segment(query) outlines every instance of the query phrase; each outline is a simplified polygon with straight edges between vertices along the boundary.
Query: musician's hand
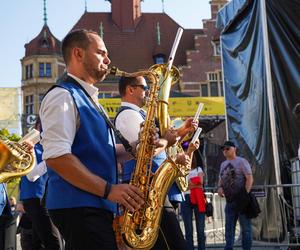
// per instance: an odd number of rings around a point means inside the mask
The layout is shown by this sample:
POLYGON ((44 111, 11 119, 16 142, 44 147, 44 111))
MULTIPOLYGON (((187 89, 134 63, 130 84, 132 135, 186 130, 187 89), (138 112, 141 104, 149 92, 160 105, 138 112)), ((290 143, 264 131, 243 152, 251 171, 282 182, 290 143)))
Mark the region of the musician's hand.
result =
MULTIPOLYGON (((150 132, 150 136, 151 135, 148 141, 149 144, 154 145, 157 147, 161 147, 164 146, 160 143, 159 139, 159 135, 158 133, 159 129, 156 127, 152 127, 149 132, 150 132)), ((144 122, 140 124, 140 130, 138 136, 140 142, 143 139, 142 136, 144 129, 144 123, 146 122, 144 122)))
POLYGON ((31 151, 33 151, 34 147, 34 144, 30 141, 25 140, 23 143, 27 145, 25 146, 31 151))
POLYGON ((193 118, 187 118, 189 119, 185 120, 184 124, 177 130, 178 135, 181 137, 183 137, 189 133, 196 131, 196 130, 198 127, 198 121, 193 121, 193 118))
POLYGON ((193 143, 189 143, 189 144, 188 148, 187 153, 191 153, 198 149, 199 149, 200 143, 199 139, 198 139, 193 143))
POLYGON ((140 190, 140 189, 132 185, 128 184, 118 184, 116 185, 112 185, 111 190, 107 198, 111 201, 122 205, 126 208, 133 212, 135 210, 140 208, 140 206, 144 204, 143 194, 140 190))
POLYGON ((178 153, 175 161, 176 164, 183 165, 189 165, 191 164, 191 160, 189 156, 188 155, 184 153, 180 153, 179 155, 178 153))
POLYGON ((167 141, 167 147, 174 145, 177 142, 178 138, 177 131, 175 129, 171 128, 168 131, 167 129, 163 137, 161 138, 164 139, 167 141))

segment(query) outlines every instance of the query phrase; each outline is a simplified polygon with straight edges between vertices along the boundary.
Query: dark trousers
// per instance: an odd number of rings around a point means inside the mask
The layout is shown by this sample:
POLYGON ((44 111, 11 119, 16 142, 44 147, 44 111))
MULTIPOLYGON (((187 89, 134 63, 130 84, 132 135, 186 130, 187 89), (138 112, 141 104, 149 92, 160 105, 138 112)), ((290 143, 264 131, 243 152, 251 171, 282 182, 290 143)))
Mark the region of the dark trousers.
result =
POLYGON ((4 249, 5 235, 5 229, 6 221, 7 221, 5 217, 4 216, 0 216, 0 249, 4 249))
POLYGON ((68 250, 116 250, 117 246, 114 232, 112 227, 113 219, 113 214, 105 209, 95 208, 91 208, 83 207, 81 208, 77 208, 59 209, 49 210, 52 220, 59 230, 63 237, 65 241, 65 248, 68 250))
POLYGON ((157 241, 154 246, 153 249, 162 250, 168 249, 175 250, 183 250, 187 249, 187 245, 185 240, 181 229, 174 209, 168 198, 166 198, 163 210, 162 218, 158 237, 157 241))
POLYGON ((32 250, 40 249, 41 245, 42 244, 46 250, 59 250, 63 249, 62 242, 60 235, 57 229, 51 220, 49 213, 42 200, 38 198, 31 199, 27 199, 23 201, 24 208, 28 216, 32 223, 32 250))

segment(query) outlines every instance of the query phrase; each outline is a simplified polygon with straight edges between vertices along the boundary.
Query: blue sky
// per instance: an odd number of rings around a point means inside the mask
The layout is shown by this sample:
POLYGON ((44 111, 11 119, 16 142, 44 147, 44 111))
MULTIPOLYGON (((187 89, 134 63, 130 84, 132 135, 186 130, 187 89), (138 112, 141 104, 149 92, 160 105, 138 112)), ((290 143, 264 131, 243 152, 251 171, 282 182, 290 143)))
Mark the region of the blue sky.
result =
MULTIPOLYGON (((35 37, 40 31, 43 25, 43 0, 32 0, 6 1, 2 0, 0 4, 0 30, 1 34, 0 47, 0 87, 17 87, 21 86, 21 65, 20 61, 24 56, 25 50, 24 45, 35 37)), ((85 8, 85 0, 47 0, 47 9, 48 25, 55 36, 61 40, 65 35, 79 19, 83 13, 85 8)), ((164 6, 165 12, 184 28, 202 28, 202 19, 206 19, 210 18, 210 11, 209 0, 164 0, 164 6)), ((104 0, 86 0, 87 4, 87 10, 90 12, 110 12, 110 3, 104 0)), ((145 0, 142 3, 142 12, 162 12, 162 0, 145 0)))

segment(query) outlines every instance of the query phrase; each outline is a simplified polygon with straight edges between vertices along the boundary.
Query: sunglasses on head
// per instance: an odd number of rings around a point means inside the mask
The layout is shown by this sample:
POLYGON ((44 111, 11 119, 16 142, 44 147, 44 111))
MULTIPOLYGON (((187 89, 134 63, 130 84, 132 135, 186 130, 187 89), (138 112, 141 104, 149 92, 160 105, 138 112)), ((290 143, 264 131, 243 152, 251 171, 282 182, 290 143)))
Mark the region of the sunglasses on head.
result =
POLYGON ((131 85, 129 86, 136 87, 140 87, 141 88, 145 91, 149 90, 149 87, 146 85, 131 85))

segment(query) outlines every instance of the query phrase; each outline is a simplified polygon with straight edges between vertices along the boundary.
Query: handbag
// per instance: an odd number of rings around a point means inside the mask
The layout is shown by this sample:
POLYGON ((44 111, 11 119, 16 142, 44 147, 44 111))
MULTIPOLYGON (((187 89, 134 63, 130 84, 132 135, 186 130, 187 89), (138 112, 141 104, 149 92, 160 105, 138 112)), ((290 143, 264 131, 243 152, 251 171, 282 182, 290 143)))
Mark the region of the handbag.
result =
POLYGON ((259 204, 255 195, 251 192, 249 192, 249 202, 247 206, 246 207, 244 212, 247 218, 252 219, 257 217, 261 211, 259 204))

